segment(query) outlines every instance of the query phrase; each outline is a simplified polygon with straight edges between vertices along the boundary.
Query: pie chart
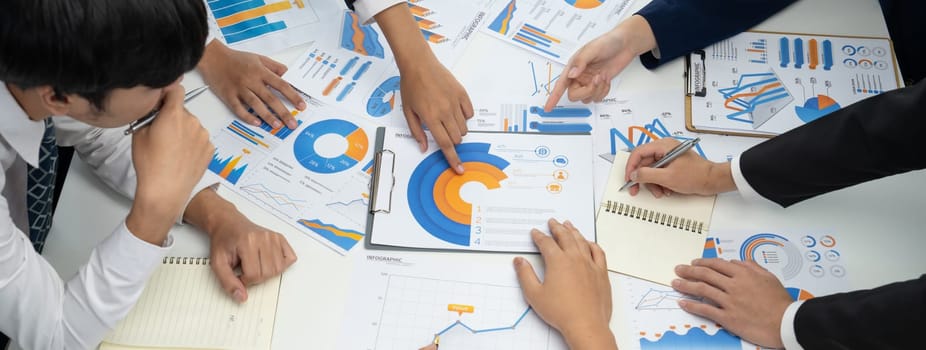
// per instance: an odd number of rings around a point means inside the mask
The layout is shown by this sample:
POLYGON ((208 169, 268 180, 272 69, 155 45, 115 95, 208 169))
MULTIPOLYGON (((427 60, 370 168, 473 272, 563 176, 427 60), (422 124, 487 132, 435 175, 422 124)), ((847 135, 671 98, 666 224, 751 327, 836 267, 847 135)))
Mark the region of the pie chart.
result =
POLYGON ((316 173, 326 174, 337 173, 351 168, 366 157, 369 144, 365 131, 349 121, 338 119, 329 119, 312 124, 301 132, 294 143, 294 155, 298 162, 307 169, 316 173), (324 147, 331 146, 318 141, 327 135, 333 135, 342 139, 344 148, 337 155, 329 156, 324 155, 319 149, 324 147))
POLYGON ((565 0, 568 4, 574 7, 581 9, 592 9, 597 7, 604 3, 605 0, 565 0))
POLYGON ((366 109, 368 114, 374 117, 380 117, 384 116, 390 112, 395 108, 395 95, 400 89, 400 76, 393 76, 382 82, 372 93, 369 99, 368 98, 366 109))
POLYGON ((807 123, 820 118, 828 114, 841 108, 839 104, 832 98, 826 95, 818 95, 809 99, 805 102, 803 106, 795 106, 796 112, 798 116, 803 122, 807 123))

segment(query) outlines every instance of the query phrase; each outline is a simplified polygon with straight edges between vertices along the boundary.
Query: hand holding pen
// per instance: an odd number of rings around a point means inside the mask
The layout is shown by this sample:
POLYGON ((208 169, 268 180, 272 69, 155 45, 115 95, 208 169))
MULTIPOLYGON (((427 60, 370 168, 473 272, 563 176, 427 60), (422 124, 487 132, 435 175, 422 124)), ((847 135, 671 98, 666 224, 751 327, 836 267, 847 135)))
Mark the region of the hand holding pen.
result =
POLYGON ((723 192, 737 190, 731 174, 730 162, 715 163, 706 159, 696 152, 697 142, 691 140, 687 143, 682 143, 672 138, 663 138, 635 148, 629 156, 625 170, 625 181, 632 182, 627 187, 631 195, 636 195, 640 189, 637 183, 644 185, 657 198, 674 193, 706 195, 711 195, 723 192), (681 151, 673 154, 673 150, 681 151))
MULTIPOLYGON (((668 152, 655 163, 648 167, 652 168, 662 168, 666 166, 671 162, 695 146, 700 142, 700 137, 687 140, 679 144, 668 152)), ((618 191, 622 191, 636 184, 637 184, 631 175, 631 179, 626 182, 618 191)))
MULTIPOLYGON (((126 136, 133 134, 151 123, 156 117, 160 111, 161 107, 160 105, 144 116, 130 124, 124 134, 126 136)), ((191 101, 194 98, 200 95, 204 91, 208 90, 209 86, 207 85, 186 92, 184 99, 184 103, 191 101)))

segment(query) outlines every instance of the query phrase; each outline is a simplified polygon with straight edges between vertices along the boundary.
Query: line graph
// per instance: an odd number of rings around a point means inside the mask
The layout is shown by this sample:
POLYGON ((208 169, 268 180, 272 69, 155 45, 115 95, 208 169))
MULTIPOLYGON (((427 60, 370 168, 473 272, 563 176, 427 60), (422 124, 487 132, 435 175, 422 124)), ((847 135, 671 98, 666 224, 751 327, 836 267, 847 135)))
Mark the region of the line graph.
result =
POLYGON ((640 300, 636 306, 636 310, 662 310, 681 309, 678 305, 678 301, 683 300, 690 300, 699 301, 699 299, 688 296, 681 293, 670 290, 659 290, 650 288, 640 300))
POLYGON ((279 207, 290 207, 295 210, 300 211, 306 208, 308 203, 307 201, 293 198, 283 193, 276 192, 259 183, 255 183, 240 187, 242 191, 252 196, 256 199, 269 205, 273 205, 279 207))
POLYGON ((553 75, 553 65, 550 61, 545 64, 535 64, 533 60, 528 62, 533 80, 533 90, 531 96, 536 96, 542 93, 548 96, 551 94, 553 86, 560 76, 560 74, 553 75))
POLYGON ((459 326, 464 328, 474 334, 502 331, 510 330, 514 330, 528 314, 532 310, 529 306, 511 326, 510 326, 482 329, 475 329, 469 326, 465 323, 459 320, 455 321, 454 323, 437 333, 436 332, 436 336, 440 336, 459 326))
POLYGON ((385 281, 386 285, 384 293, 377 298, 382 300, 379 319, 376 323, 377 330, 374 349, 407 348, 419 347, 438 337, 442 348, 455 349, 506 349, 518 347, 534 349, 565 349, 551 339, 560 338, 558 334, 539 318, 525 302, 518 287, 396 274, 389 274, 385 281))
POLYGON ((770 71, 765 73, 742 74, 734 86, 717 90, 725 98, 723 106, 732 112, 726 116, 730 120, 752 124, 754 128, 759 127, 780 111, 793 100, 791 96, 775 73, 770 71))
MULTIPOLYGON (((642 125, 635 125, 629 126, 625 134, 616 128, 611 128, 610 133, 610 155, 615 155, 619 148, 619 144, 625 146, 627 151, 631 151, 638 146, 651 142, 657 139, 669 137, 682 141, 690 139, 691 138, 671 133, 662 121, 657 117, 650 122, 642 125)), ((707 158, 700 144, 694 147, 700 156, 707 158)))

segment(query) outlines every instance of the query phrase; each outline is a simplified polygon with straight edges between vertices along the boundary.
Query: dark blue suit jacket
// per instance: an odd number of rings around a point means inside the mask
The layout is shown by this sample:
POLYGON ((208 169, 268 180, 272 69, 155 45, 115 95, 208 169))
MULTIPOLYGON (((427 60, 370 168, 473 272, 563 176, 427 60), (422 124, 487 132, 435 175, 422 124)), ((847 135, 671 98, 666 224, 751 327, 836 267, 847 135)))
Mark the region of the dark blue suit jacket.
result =
MULTIPOLYGON (((916 85, 892 91, 863 100, 755 146, 742 154, 740 167, 745 178, 757 192, 785 207, 821 194, 875 179, 926 167, 921 139, 926 132, 926 81, 916 85)), ((795 316, 794 327, 798 342, 807 349, 901 349, 921 347, 919 332, 926 327, 926 276, 873 289, 814 298, 804 303, 795 316)), ((750 28, 794 2, 789 0, 655 0, 637 13, 648 20, 654 32, 661 58, 648 54, 641 57, 643 64, 651 68, 750 28)), ((926 1, 920 0, 881 1, 904 76, 916 82, 923 77, 926 65, 923 54, 923 24, 915 23, 926 17, 926 1)))
MULTIPOLYGON (((798 0, 655 0, 636 13, 647 19, 654 32, 661 58, 657 59, 650 53, 640 56, 645 67, 652 68, 695 50, 704 48, 714 43, 749 29, 755 26, 798 0)), ((926 17, 926 0, 880 0, 884 17, 887 23, 902 72, 909 86, 926 76, 926 39, 926 26, 921 23, 926 17)))

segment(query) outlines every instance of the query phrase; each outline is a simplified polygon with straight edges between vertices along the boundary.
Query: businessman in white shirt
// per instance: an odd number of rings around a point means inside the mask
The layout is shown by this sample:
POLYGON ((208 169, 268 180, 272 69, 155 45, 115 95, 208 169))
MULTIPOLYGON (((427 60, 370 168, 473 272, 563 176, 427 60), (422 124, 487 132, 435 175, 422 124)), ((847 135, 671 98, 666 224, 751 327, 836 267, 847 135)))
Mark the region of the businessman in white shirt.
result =
POLYGON ((172 245, 169 228, 180 219, 202 228, 211 238, 212 267, 229 296, 242 303, 247 297, 246 287, 279 274, 295 261, 295 255, 282 236, 252 223, 227 202, 220 198, 202 177, 214 151, 208 135, 196 119, 183 108, 183 90, 179 83, 183 74, 195 67, 202 55, 207 35, 205 7, 200 0, 105 0, 83 1, 57 0, 7 0, 0 3, 0 151, 0 330, 24 349, 94 349, 106 333, 127 314, 143 290, 145 282, 172 245), (39 254, 50 225, 57 145, 74 146, 77 152, 109 186, 135 199, 125 221, 94 249, 88 261, 73 278, 65 282, 39 254), (131 136, 123 136, 122 127, 160 106, 160 113, 150 125, 131 136), (240 276, 232 270, 240 266, 240 276))

